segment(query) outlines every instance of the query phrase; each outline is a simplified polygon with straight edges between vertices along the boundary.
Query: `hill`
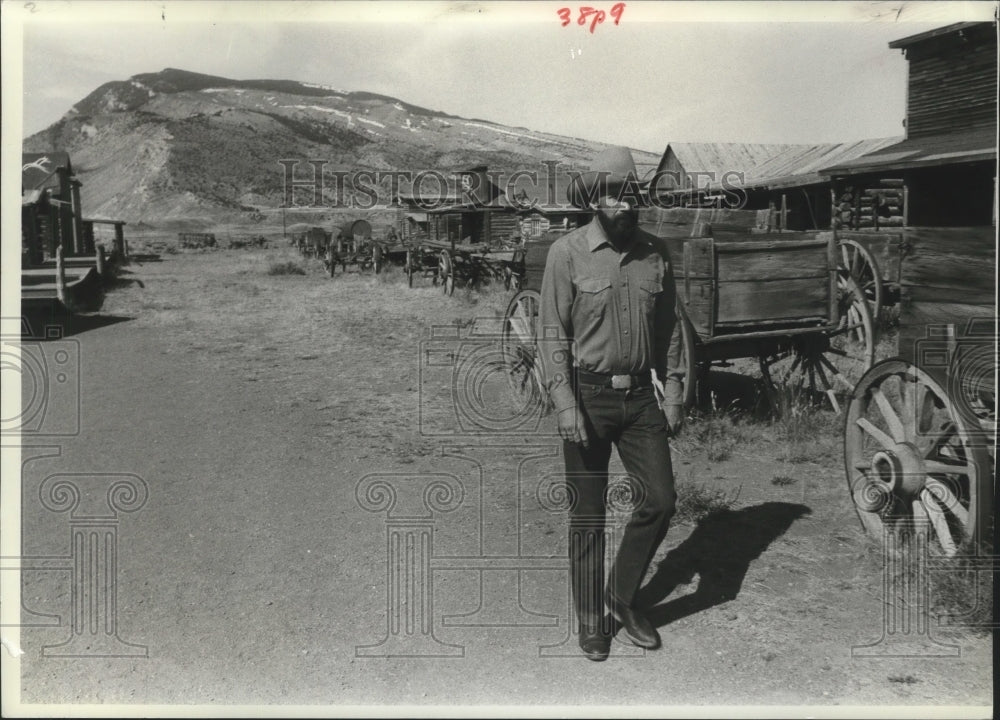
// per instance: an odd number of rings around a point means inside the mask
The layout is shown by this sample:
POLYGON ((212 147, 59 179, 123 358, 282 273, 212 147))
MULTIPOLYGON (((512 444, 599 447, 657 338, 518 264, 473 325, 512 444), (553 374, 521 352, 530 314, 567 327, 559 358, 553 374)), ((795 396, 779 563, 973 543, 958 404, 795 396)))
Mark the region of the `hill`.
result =
MULTIPOLYGON (((237 80, 169 68, 160 72, 139 74, 127 80, 105 83, 80 101, 60 121, 24 140, 24 151, 67 150, 83 187, 83 203, 86 215, 114 217, 137 222, 256 218, 283 203, 283 170, 278 160, 324 160, 329 170, 435 170, 446 172, 483 164, 495 170, 541 169, 540 162, 551 159, 581 170, 605 144, 452 115, 370 92, 345 92, 330 86, 286 80, 237 80)), ((659 159, 649 152, 633 151, 641 170, 659 159)))

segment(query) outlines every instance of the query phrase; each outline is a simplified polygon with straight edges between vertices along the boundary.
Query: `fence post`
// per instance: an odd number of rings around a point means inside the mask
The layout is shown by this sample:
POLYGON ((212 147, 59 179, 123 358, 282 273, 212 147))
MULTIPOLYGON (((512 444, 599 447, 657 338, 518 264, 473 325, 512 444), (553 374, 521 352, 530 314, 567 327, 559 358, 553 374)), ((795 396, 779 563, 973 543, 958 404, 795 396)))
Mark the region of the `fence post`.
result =
POLYGON ((103 245, 97 243, 95 251, 95 262, 98 275, 103 279, 105 275, 105 258, 103 245))
POLYGON ((56 291, 57 299, 66 307, 65 273, 63 247, 61 243, 56 248, 56 291))

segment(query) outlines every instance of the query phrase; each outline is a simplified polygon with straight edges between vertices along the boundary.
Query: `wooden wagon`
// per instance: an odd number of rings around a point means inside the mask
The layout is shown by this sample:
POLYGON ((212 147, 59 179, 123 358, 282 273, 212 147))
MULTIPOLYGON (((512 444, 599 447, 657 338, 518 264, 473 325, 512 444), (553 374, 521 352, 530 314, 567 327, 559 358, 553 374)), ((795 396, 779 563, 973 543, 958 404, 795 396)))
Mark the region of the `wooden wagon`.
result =
POLYGON ((995 227, 989 227, 907 228, 894 235, 897 245, 890 250, 899 257, 900 325, 897 356, 874 365, 859 381, 852 394, 845 417, 844 438, 845 468, 849 492, 865 530, 881 540, 891 531, 921 524, 935 540, 931 548, 947 557, 989 546, 992 539, 996 428, 997 325, 995 299, 995 227))
POLYGON ((324 262, 331 277, 335 275, 335 270, 338 265, 345 274, 350 269, 359 272, 371 270, 377 274, 383 269, 385 261, 383 245, 372 239, 372 228, 366 220, 352 220, 344 223, 330 240, 324 252, 324 262))
MULTIPOLYGON (((789 233, 762 235, 745 232, 718 237, 666 237, 678 291, 677 313, 685 374, 683 397, 686 406, 694 403, 698 378, 705 379, 712 363, 739 358, 757 358, 769 395, 776 400, 779 386, 792 388, 795 393, 823 391, 835 408, 874 361, 876 330, 865 294, 841 262, 841 248, 834 232, 789 233)), ((526 246, 524 287, 509 303, 502 328, 501 350, 512 389, 526 402, 543 396, 535 346, 541 279, 548 250, 556 236, 526 246)))
POLYGON ((411 287, 413 276, 420 274, 432 276, 435 284, 441 284, 445 295, 452 295, 456 285, 475 286, 487 281, 501 281, 507 289, 519 289, 524 271, 524 249, 520 247, 492 247, 485 243, 462 243, 427 240, 412 250, 405 265, 411 287))

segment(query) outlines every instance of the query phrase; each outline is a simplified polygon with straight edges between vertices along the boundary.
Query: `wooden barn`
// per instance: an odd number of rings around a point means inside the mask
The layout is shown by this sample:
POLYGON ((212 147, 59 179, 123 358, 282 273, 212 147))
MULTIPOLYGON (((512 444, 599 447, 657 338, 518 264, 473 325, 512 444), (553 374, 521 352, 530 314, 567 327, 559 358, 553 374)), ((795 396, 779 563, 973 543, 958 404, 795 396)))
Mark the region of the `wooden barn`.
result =
POLYGON ((655 170, 655 184, 652 189, 659 195, 668 196, 686 204, 697 204, 699 200, 704 200, 704 193, 700 194, 697 190, 717 186, 725 173, 751 173, 754 169, 783 154, 800 146, 788 144, 720 143, 673 143, 668 143, 655 170))
MULTIPOLYGON (((994 336, 996 311, 997 133, 997 50, 995 22, 955 24, 894 41, 888 47, 904 51, 909 62, 905 140, 824 170, 832 178, 834 202, 842 235, 868 246, 888 281, 899 286, 900 302, 899 355, 920 365, 928 360, 920 357, 920 343, 943 327, 949 353, 968 339, 962 335, 974 330, 974 318, 986 318, 987 340, 994 336), (878 203, 864 200, 877 192, 885 201, 885 188, 895 191, 888 202, 900 204, 903 212, 899 225, 886 225, 878 203), (842 201, 850 193, 855 202, 842 201)), ((995 371, 986 379, 995 393, 995 371)))
POLYGON ((997 99, 997 43, 995 22, 954 24, 894 41, 888 47, 903 51, 909 63, 907 96, 906 135, 903 140, 852 160, 828 165, 821 171, 833 180, 833 199, 841 225, 855 229, 887 227, 885 220, 897 207, 901 211, 899 220, 887 226, 912 226, 948 227, 994 225, 996 221, 997 99))

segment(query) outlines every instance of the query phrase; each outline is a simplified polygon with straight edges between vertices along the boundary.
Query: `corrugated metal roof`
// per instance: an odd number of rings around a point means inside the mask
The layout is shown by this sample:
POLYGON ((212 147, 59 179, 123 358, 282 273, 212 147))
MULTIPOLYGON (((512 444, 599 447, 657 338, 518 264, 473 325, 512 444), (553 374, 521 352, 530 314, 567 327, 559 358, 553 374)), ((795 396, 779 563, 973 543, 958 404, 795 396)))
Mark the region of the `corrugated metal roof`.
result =
POLYGON ((826 179, 818 170, 831 165, 850 161, 902 141, 902 137, 890 137, 835 144, 821 144, 797 147, 778 156, 745 174, 743 187, 760 187, 775 188, 823 183, 826 179))
POLYGON ((992 129, 908 139, 885 146, 873 152, 845 161, 820 168, 820 172, 826 176, 859 174, 889 170, 990 160, 997 160, 997 138, 995 129, 992 129))
POLYGON ((717 143, 668 143, 657 169, 664 170, 668 155, 672 153, 686 172, 714 172, 717 176, 729 171, 740 172, 748 172, 782 154, 798 147, 809 147, 789 144, 717 143))
POLYGON ((57 169, 61 167, 67 168, 71 175, 73 171, 68 153, 64 151, 53 151, 40 153, 22 153, 22 189, 59 188, 59 180, 56 174, 57 169))

